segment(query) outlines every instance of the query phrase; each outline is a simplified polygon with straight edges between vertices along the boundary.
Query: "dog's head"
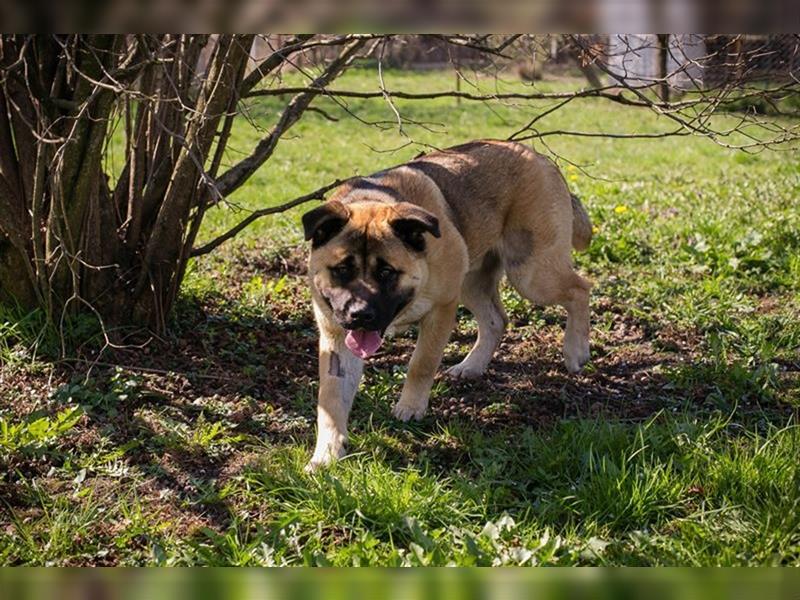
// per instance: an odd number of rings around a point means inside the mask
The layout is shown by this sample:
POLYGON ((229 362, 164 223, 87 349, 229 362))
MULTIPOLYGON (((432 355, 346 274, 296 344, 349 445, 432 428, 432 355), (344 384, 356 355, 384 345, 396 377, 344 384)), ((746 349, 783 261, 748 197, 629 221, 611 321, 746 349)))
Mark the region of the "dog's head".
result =
POLYGON ((377 351, 385 331, 403 308, 409 304, 425 281, 428 273, 426 250, 429 241, 426 236, 440 237, 438 219, 426 210, 409 203, 354 202, 346 204, 331 200, 303 215, 305 238, 313 243, 308 269, 312 284, 330 310, 335 321, 347 331, 346 344, 355 355, 364 358, 377 351))

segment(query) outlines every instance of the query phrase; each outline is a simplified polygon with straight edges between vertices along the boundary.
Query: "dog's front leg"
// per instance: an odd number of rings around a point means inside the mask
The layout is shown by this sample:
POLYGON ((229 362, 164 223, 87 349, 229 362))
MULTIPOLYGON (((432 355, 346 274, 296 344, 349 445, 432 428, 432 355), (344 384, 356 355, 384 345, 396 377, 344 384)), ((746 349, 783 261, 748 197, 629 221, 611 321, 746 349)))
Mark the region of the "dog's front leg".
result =
POLYGON ((314 453, 306 468, 307 472, 329 464, 342 456, 347 438, 347 421, 354 397, 358 387, 363 370, 363 361, 351 353, 344 343, 344 333, 329 331, 320 326, 319 363, 320 387, 318 401, 317 428, 317 439, 314 453))
POLYGON ((391 411, 394 416, 404 422, 412 418, 421 419, 427 408, 435 374, 441 362, 444 349, 455 326, 457 302, 435 306, 420 322, 418 341, 410 362, 407 376, 400 399, 391 411))

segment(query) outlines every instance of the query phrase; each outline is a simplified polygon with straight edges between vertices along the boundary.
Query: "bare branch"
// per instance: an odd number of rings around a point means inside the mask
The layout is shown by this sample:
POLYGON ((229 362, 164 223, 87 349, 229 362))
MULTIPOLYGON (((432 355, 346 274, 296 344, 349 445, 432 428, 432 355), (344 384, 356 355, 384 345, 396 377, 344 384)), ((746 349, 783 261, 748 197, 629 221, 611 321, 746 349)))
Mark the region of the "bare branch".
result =
MULTIPOLYGON (((481 94, 451 90, 432 92, 421 92, 417 93, 398 90, 361 91, 336 89, 321 89, 313 86, 303 87, 292 87, 274 88, 255 90, 249 93, 244 97, 275 96, 298 94, 324 95, 332 97, 367 99, 382 98, 387 94, 394 98, 410 100, 421 100, 445 98, 457 98, 474 101, 483 102, 503 100, 556 100, 563 99, 601 97, 619 103, 632 106, 651 107, 654 103, 648 102, 637 102, 619 94, 618 85, 610 85, 597 89, 587 89, 568 92, 516 92, 481 94)), ((662 105, 666 108, 682 106, 682 103, 655 103, 657 105, 662 105)))
POLYGON ((259 63, 247 77, 242 82, 239 89, 239 96, 245 96, 254 87, 267 75, 276 69, 287 60, 288 56, 293 53, 309 47, 309 45, 304 43, 315 36, 312 34, 300 34, 289 40, 286 44, 259 63))
POLYGON ((352 177, 345 179, 338 179, 314 191, 277 206, 257 210, 253 212, 235 226, 228 231, 205 244, 192 250, 191 255, 193 257, 207 254, 219 246, 226 241, 232 238, 256 220, 268 215, 280 213, 310 201, 323 199, 325 194, 329 191, 353 179, 352 177))
POLYGON ((359 37, 351 41, 334 61, 329 64, 320 76, 316 78, 311 87, 315 93, 301 92, 290 101, 277 123, 266 137, 259 142, 251 154, 218 178, 217 185, 221 195, 226 196, 239 187, 271 156, 280 139, 298 120, 317 94, 315 90, 322 90, 345 69, 352 63, 367 40, 359 37))

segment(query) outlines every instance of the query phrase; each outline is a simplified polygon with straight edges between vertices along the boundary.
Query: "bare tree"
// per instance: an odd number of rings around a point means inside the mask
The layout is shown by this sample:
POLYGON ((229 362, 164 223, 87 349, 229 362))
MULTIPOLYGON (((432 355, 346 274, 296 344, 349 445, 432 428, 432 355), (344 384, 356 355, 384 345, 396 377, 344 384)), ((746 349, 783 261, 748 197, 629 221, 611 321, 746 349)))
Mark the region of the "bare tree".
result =
POLYGON ((352 118, 361 118, 346 106, 346 98, 380 98, 388 104, 395 119, 372 125, 397 128, 413 143, 404 126, 415 122, 396 107, 395 99, 422 100, 446 96, 492 104, 515 104, 520 121, 510 128, 508 139, 527 140, 555 135, 633 137, 701 135, 728 146, 750 151, 786 147, 799 133, 796 121, 777 120, 744 110, 732 126, 713 118, 721 109, 757 98, 774 108, 775 114, 797 118, 797 113, 785 110, 783 99, 798 94, 798 36, 786 36, 780 76, 758 74, 769 40, 744 47, 736 35, 714 47, 653 36, 637 46, 630 41, 565 36, 563 40, 593 74, 591 87, 561 92, 543 92, 534 85, 513 93, 486 92, 477 83, 488 77, 501 78, 514 71, 506 68, 548 41, 540 36, 443 35, 439 36, 360 35, 271 36, 231 35, 45 35, 0 37, 0 299, 29 308, 40 307, 56 322, 70 312, 92 311, 108 326, 142 326, 162 331, 191 257, 212 251, 257 219, 321 197, 341 181, 333 181, 282 205, 256 210, 229 231, 197 248, 194 244, 206 212, 245 183, 273 154, 281 139, 321 96, 335 100, 352 118), (544 117, 586 96, 651 111, 674 126, 664 133, 553 130, 541 129, 544 117), (398 54, 408 47, 423 58, 434 48, 457 68, 458 81, 474 82, 468 87, 421 94, 386 88, 382 74, 384 57, 403 63, 398 54), (241 102, 267 94, 285 99, 279 118, 244 158, 229 166, 223 161, 235 119, 247 117, 241 102), (378 86, 374 91, 347 90, 331 84, 357 60, 369 57, 377 64, 378 86), (631 68, 628 58, 646 53, 649 44, 660 50, 658 71, 646 74, 631 68), (279 74, 289 68, 308 76, 305 85, 286 86, 279 74), (110 151, 121 139, 122 157, 115 167, 110 151), (254 40, 269 50, 256 60, 252 51, 254 40))

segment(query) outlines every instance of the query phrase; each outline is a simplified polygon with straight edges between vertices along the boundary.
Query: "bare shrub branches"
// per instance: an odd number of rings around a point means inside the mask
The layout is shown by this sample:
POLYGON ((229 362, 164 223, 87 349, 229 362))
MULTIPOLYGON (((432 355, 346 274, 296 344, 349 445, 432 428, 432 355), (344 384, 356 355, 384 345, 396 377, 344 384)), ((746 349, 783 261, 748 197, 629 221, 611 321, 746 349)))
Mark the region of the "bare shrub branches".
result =
POLYGON ((33 36, 3 36, 0 41, 0 294, 3 300, 44 308, 55 323, 70 313, 90 309, 108 326, 144 325, 163 331, 206 208, 238 187, 270 156, 283 134, 300 118, 316 96, 301 94, 288 103, 282 119, 250 157, 219 176, 241 94, 291 63, 296 57, 312 48, 325 47, 335 55, 323 58, 323 71, 313 84, 322 88, 349 67, 373 36, 292 36, 256 65, 251 58, 254 36, 246 35, 165 35, 33 36))

